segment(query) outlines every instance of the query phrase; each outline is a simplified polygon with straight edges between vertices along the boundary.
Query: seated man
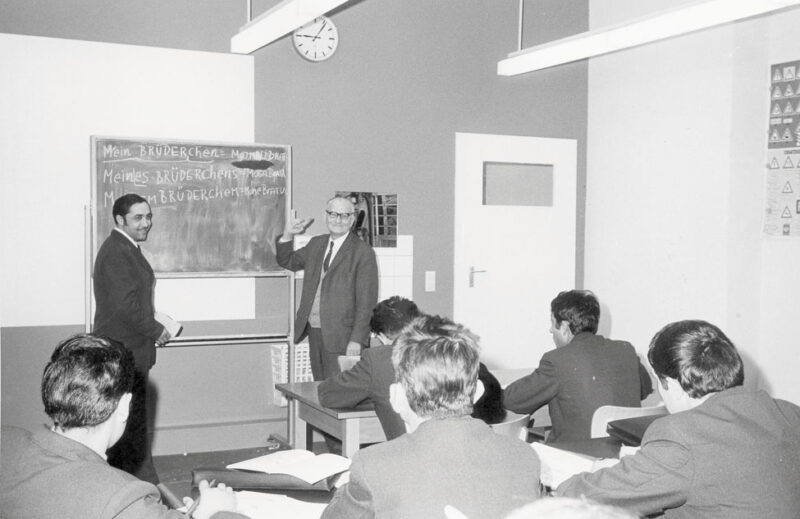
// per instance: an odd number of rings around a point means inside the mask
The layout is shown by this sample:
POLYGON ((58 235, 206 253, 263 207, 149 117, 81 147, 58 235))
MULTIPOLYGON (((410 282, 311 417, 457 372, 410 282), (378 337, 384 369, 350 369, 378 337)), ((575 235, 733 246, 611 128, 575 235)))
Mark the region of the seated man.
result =
POLYGON ((800 518, 800 407, 785 401, 772 399, 766 392, 745 389, 742 361, 734 346, 721 330, 705 321, 681 321, 665 326, 651 341, 648 358, 659 380, 659 391, 670 414, 653 422, 645 433, 641 448, 636 454, 624 457, 617 465, 591 473, 578 474, 556 488, 559 496, 580 496, 623 507, 642 515, 664 512, 665 518, 800 518))
MULTIPOLYGON (((184 514, 166 507, 160 503, 160 494, 156 487, 106 463, 106 450, 116 443, 124 431, 128 417, 134 373, 134 362, 130 351, 118 343, 96 336, 85 334, 74 336, 58 345, 44 371, 41 390, 45 411, 53 421, 53 428, 29 431, 15 427, 2 427, 2 473, 0 477, 0 509, 3 517, 32 519, 69 518, 187 518, 184 514)), ((201 482, 199 504, 192 517, 198 519, 231 517, 244 518, 241 514, 217 512, 236 509, 236 498, 229 487, 208 488, 208 482, 201 482)))
MULTIPOLYGON (((393 410, 389 401, 389 387, 396 377, 391 360, 393 341, 407 324, 422 314, 414 302, 397 295, 380 302, 373 310, 370 322, 371 332, 381 341, 382 345, 363 350, 359 362, 350 369, 321 382, 318 388, 318 395, 321 405, 328 407, 352 407, 366 400, 371 400, 388 441, 406 433, 405 425, 399 415, 393 410)), ((482 383, 482 395, 474 404, 472 417, 481 419, 490 424, 502 422, 506 414, 502 404, 502 390, 496 378, 481 364, 478 378, 482 383)))
POLYGON ((551 303, 551 331, 556 348, 544 354, 537 369, 531 374, 509 385, 504 391, 504 404, 507 409, 522 414, 532 413, 548 403, 552 426, 547 442, 590 439, 592 414, 599 406, 608 405, 638 407, 646 396, 652 392, 652 384, 649 375, 639 360, 633 347, 627 342, 610 340, 596 334, 600 315, 600 307, 597 298, 589 291, 572 290, 559 293, 551 303))
POLYGON ((409 433, 393 440, 358 451, 352 461, 349 483, 338 489, 332 501, 323 513, 323 519, 360 517, 403 518, 443 517, 445 505, 450 505, 469 517, 482 518, 502 517, 512 510, 539 497, 539 461, 534 451, 523 441, 497 434, 484 422, 470 417, 476 389, 479 364, 479 348, 476 336, 463 327, 448 320, 432 316, 423 316, 411 323, 396 340, 392 357, 396 378, 390 389, 391 404, 404 420, 409 433))
POLYGON ((406 433, 405 426, 399 415, 393 410, 389 400, 389 386, 394 380, 394 370, 391 363, 392 343, 404 326, 422 314, 413 301, 398 296, 394 296, 377 304, 373 310, 369 325, 372 332, 381 341, 382 345, 364 349, 359 362, 352 368, 327 379, 319 384, 318 393, 320 403, 327 407, 352 407, 367 399, 372 401, 386 437, 390 440, 406 433))

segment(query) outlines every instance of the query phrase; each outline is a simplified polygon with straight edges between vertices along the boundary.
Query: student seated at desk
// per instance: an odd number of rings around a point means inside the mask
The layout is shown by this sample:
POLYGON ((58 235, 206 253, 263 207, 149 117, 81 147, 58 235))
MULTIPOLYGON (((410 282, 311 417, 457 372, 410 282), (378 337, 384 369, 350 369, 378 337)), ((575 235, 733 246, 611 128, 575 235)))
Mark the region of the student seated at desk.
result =
POLYGON ((352 460, 349 482, 340 488, 323 514, 323 519, 370 518, 397 519, 443 517, 445 505, 450 505, 473 518, 499 518, 516 508, 539 497, 539 459, 529 445, 517 439, 497 434, 485 423, 470 416, 478 382, 479 352, 477 337, 463 327, 441 317, 423 316, 411 323, 395 341, 392 360, 398 381, 390 386, 391 405, 402 417, 409 432, 393 440, 371 446, 356 453, 352 460))
POLYGON ((650 344, 648 358, 659 380, 659 391, 670 414, 654 421, 645 433, 641 448, 636 454, 623 457, 617 465, 595 472, 576 475, 561 484, 555 491, 560 496, 582 496, 602 502, 624 507, 641 515, 649 515, 663 511, 666 518, 721 518, 730 519, 769 518, 800 518, 800 407, 788 402, 771 398, 767 393, 743 388, 744 374, 742 361, 734 346, 720 329, 706 322, 694 320, 671 323, 656 334, 650 344))
POLYGON ((372 401, 380 423, 388 440, 398 437, 406 432, 404 423, 398 414, 393 410, 389 400, 389 387, 394 381, 394 370, 391 363, 392 343, 406 325, 422 314, 414 302, 399 296, 394 296, 378 303, 373 310, 369 324, 372 332, 381 341, 381 345, 365 349, 361 352, 361 359, 352 368, 321 382, 318 388, 318 396, 321 405, 328 407, 352 407, 366 400, 372 401))
MULTIPOLYGON (((318 396, 321 405, 328 407, 352 407, 366 400, 373 402, 376 413, 388 441, 406 433, 405 425, 399 415, 393 410, 389 400, 389 387, 395 380, 395 374, 391 359, 393 342, 403 328, 422 313, 413 301, 399 296, 394 296, 378 303, 373 310, 370 322, 371 331, 383 344, 362 351, 361 358, 352 368, 321 382, 318 388, 318 396)), ((481 363, 479 377, 484 387, 483 395, 474 405, 472 417, 481 419, 490 424, 502 422, 505 417, 505 410, 502 404, 502 390, 496 378, 481 363)))
MULTIPOLYGON (((46 413, 53 421, 52 429, 42 428, 33 432, 15 427, 2 427, 2 473, 0 477, 0 515, 8 519, 94 518, 139 519, 186 519, 187 515, 160 504, 160 492, 155 486, 107 464, 105 452, 119 440, 126 426, 134 377, 134 361, 130 352, 118 342, 87 334, 70 337, 57 347, 44 371, 41 392, 46 413)), ((200 484, 200 502, 193 514, 193 519, 247 518, 240 514, 224 512, 236 509, 236 496, 224 485, 211 489, 205 481, 200 484)))
POLYGON ((591 291, 572 290, 559 293, 551 302, 551 332, 556 348, 544 354, 536 370, 505 388, 504 404, 507 409, 522 414, 532 413, 547 403, 553 428, 547 442, 582 440, 590 438, 592 416, 597 408, 604 405, 639 407, 643 399, 653 391, 650 376, 642 365, 632 345, 626 342, 607 339, 597 334, 600 311, 599 302, 591 291))

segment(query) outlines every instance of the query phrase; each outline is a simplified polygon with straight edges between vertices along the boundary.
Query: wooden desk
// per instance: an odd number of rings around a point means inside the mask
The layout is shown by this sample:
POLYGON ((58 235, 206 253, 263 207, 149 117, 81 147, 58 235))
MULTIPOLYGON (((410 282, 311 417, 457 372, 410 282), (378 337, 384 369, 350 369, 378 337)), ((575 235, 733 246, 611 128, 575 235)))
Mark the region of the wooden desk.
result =
POLYGON ((584 440, 553 442, 547 445, 552 447, 561 449, 598 458, 618 458, 622 443, 619 439, 611 437, 603 437, 584 440))
POLYGON ((317 389, 319 381, 276 384, 276 389, 285 395, 288 403, 288 440, 291 446, 297 448, 305 440, 305 448, 311 450, 313 442, 313 428, 326 432, 342 441, 342 455, 350 459, 363 443, 373 443, 386 441, 385 435, 373 408, 372 404, 363 404, 353 408, 326 408, 319 403, 317 389))

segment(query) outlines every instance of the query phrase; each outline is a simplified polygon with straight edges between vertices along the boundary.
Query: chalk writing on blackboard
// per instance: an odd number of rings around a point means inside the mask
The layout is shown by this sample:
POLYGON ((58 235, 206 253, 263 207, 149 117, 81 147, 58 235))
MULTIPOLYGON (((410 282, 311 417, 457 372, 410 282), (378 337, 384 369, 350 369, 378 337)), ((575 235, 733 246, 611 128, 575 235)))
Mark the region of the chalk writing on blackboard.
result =
POLYGON ((125 193, 136 193, 148 200, 153 212, 153 228, 142 248, 156 273, 163 275, 264 275, 281 270, 275 259, 274 241, 283 231, 291 174, 290 147, 285 145, 188 142, 92 137, 92 148, 94 229, 93 251, 97 250, 114 226, 111 213, 114 200, 125 193))

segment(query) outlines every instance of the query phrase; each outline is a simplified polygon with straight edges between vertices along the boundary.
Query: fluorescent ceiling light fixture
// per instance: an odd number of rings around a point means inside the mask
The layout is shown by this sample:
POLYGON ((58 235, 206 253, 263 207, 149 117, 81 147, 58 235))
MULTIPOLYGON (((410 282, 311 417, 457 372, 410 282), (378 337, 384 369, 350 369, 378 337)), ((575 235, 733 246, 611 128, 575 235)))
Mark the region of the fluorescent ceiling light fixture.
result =
POLYGON ((719 25, 798 5, 800 0, 703 0, 603 28, 582 33, 562 39, 510 53, 507 58, 498 62, 498 75, 510 76, 543 69, 554 66, 609 53, 719 25))
POLYGON ((279 3, 242 27, 237 34, 231 38, 231 53, 249 54, 291 32, 310 21, 349 1, 347 0, 284 0, 279 3))

